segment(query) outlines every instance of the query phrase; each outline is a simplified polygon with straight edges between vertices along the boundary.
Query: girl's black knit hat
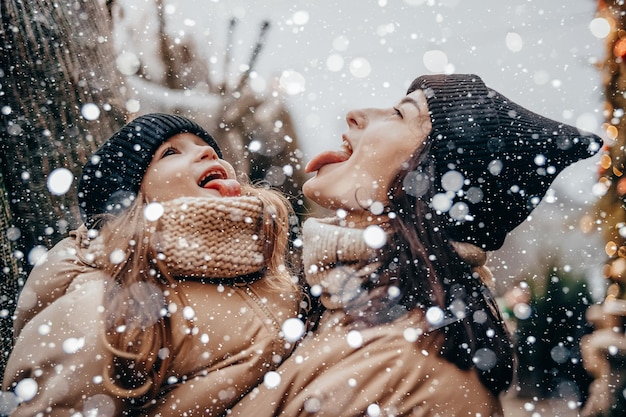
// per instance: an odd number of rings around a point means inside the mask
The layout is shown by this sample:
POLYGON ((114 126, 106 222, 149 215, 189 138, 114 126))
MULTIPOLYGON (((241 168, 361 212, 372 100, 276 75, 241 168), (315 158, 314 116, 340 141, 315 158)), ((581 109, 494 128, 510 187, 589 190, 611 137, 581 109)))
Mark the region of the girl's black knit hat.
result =
POLYGON ((171 137, 180 133, 191 133, 203 139, 222 159, 222 153, 214 139, 208 132, 196 123, 186 118, 176 115, 153 113, 140 116, 131 121, 110 137, 90 158, 83 168, 78 187, 78 199, 82 217, 87 227, 94 228, 97 216, 106 213, 115 213, 131 204, 139 190, 144 175, 158 147, 171 137))
POLYGON ((544 117, 527 110, 486 86, 478 76, 470 74, 420 76, 414 80, 408 90, 407 94, 419 89, 424 90, 430 112, 432 127, 429 138, 432 142, 431 156, 435 164, 434 183, 437 194, 431 203, 434 208, 445 213, 449 236, 455 240, 474 244, 486 250, 494 250, 501 247, 507 234, 526 219, 541 200, 558 174, 570 164, 593 155, 601 149, 602 141, 598 136, 580 131, 576 128, 544 117))

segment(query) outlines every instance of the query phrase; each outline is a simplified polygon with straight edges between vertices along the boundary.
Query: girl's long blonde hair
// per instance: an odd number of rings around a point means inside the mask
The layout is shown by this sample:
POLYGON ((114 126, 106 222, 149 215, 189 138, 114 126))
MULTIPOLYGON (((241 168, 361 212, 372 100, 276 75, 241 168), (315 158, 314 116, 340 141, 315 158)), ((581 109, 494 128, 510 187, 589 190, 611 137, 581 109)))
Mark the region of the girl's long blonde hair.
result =
MULTIPOLYGON (((183 307, 188 305, 185 295, 176 289, 177 281, 158 258, 150 242, 155 231, 155 224, 145 219, 143 211, 148 201, 140 191, 135 200, 128 209, 118 216, 110 216, 99 219, 99 238, 104 253, 110 259, 100 265, 112 278, 105 294, 106 329, 102 336, 113 357, 110 362, 105 364, 103 385, 113 394, 127 399, 132 407, 140 407, 155 398, 161 389, 171 362, 177 355, 184 354, 189 344, 187 339, 179 346, 174 346, 167 305, 173 302, 183 307)), ((289 253, 289 240, 290 222, 295 218, 292 209, 286 198, 276 191, 264 187, 245 184, 242 188, 242 194, 256 196, 263 202, 262 225, 258 235, 265 237, 264 254, 266 265, 263 275, 273 277, 267 283, 269 287, 286 294, 294 294, 299 290, 292 273, 292 265, 289 253)))

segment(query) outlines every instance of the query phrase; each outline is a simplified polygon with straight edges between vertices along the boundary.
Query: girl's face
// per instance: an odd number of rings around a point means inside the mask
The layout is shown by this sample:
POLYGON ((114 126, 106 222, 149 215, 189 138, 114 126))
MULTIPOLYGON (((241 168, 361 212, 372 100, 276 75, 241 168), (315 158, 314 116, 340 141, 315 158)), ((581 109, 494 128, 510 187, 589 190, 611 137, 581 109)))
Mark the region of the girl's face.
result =
POLYGON ((216 197, 237 196, 241 195, 241 187, 237 180, 233 167, 226 160, 219 159, 214 149, 196 135, 189 133, 180 133, 168 139, 157 150, 144 176, 141 187, 143 194, 151 201, 165 201, 185 196, 195 197, 210 196, 216 197))
POLYGON ((351 110, 346 117, 349 130, 342 135, 342 144, 340 150, 323 152, 312 159, 305 168, 307 172, 316 172, 315 176, 307 181, 303 187, 304 194, 322 206, 333 210, 342 209, 347 210, 349 214, 357 214, 364 211, 374 202, 388 203, 387 194, 392 182, 404 163, 419 152, 432 127, 425 96, 422 90, 417 90, 402 98, 394 107, 375 109, 351 110))

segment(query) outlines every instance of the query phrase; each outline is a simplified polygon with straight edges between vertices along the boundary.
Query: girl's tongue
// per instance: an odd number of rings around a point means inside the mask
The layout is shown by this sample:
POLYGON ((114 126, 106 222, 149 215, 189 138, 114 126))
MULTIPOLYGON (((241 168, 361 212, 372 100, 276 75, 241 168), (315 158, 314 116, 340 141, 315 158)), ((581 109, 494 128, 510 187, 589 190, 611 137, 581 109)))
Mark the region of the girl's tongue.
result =
POLYGON ((325 165, 330 164, 336 163, 343 162, 349 159, 350 155, 343 151, 324 151, 311 159, 305 168, 306 173, 311 173, 317 171, 325 165))
POLYGON ((241 195, 241 185, 237 180, 233 179, 215 179, 205 184, 203 188, 208 189, 214 189, 218 191, 222 197, 236 197, 241 195))

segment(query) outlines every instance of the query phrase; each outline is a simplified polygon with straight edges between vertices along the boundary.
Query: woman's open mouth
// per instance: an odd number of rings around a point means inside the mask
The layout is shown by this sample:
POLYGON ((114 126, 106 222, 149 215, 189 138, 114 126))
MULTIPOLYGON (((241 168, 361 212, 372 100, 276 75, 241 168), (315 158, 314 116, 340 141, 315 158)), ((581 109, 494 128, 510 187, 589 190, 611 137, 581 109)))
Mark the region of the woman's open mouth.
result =
POLYGON ((349 159, 353 152, 353 148, 344 135, 340 150, 330 151, 325 151, 312 158, 307 165, 305 169, 306 173, 310 173, 318 171, 322 167, 329 164, 343 162, 349 159))

